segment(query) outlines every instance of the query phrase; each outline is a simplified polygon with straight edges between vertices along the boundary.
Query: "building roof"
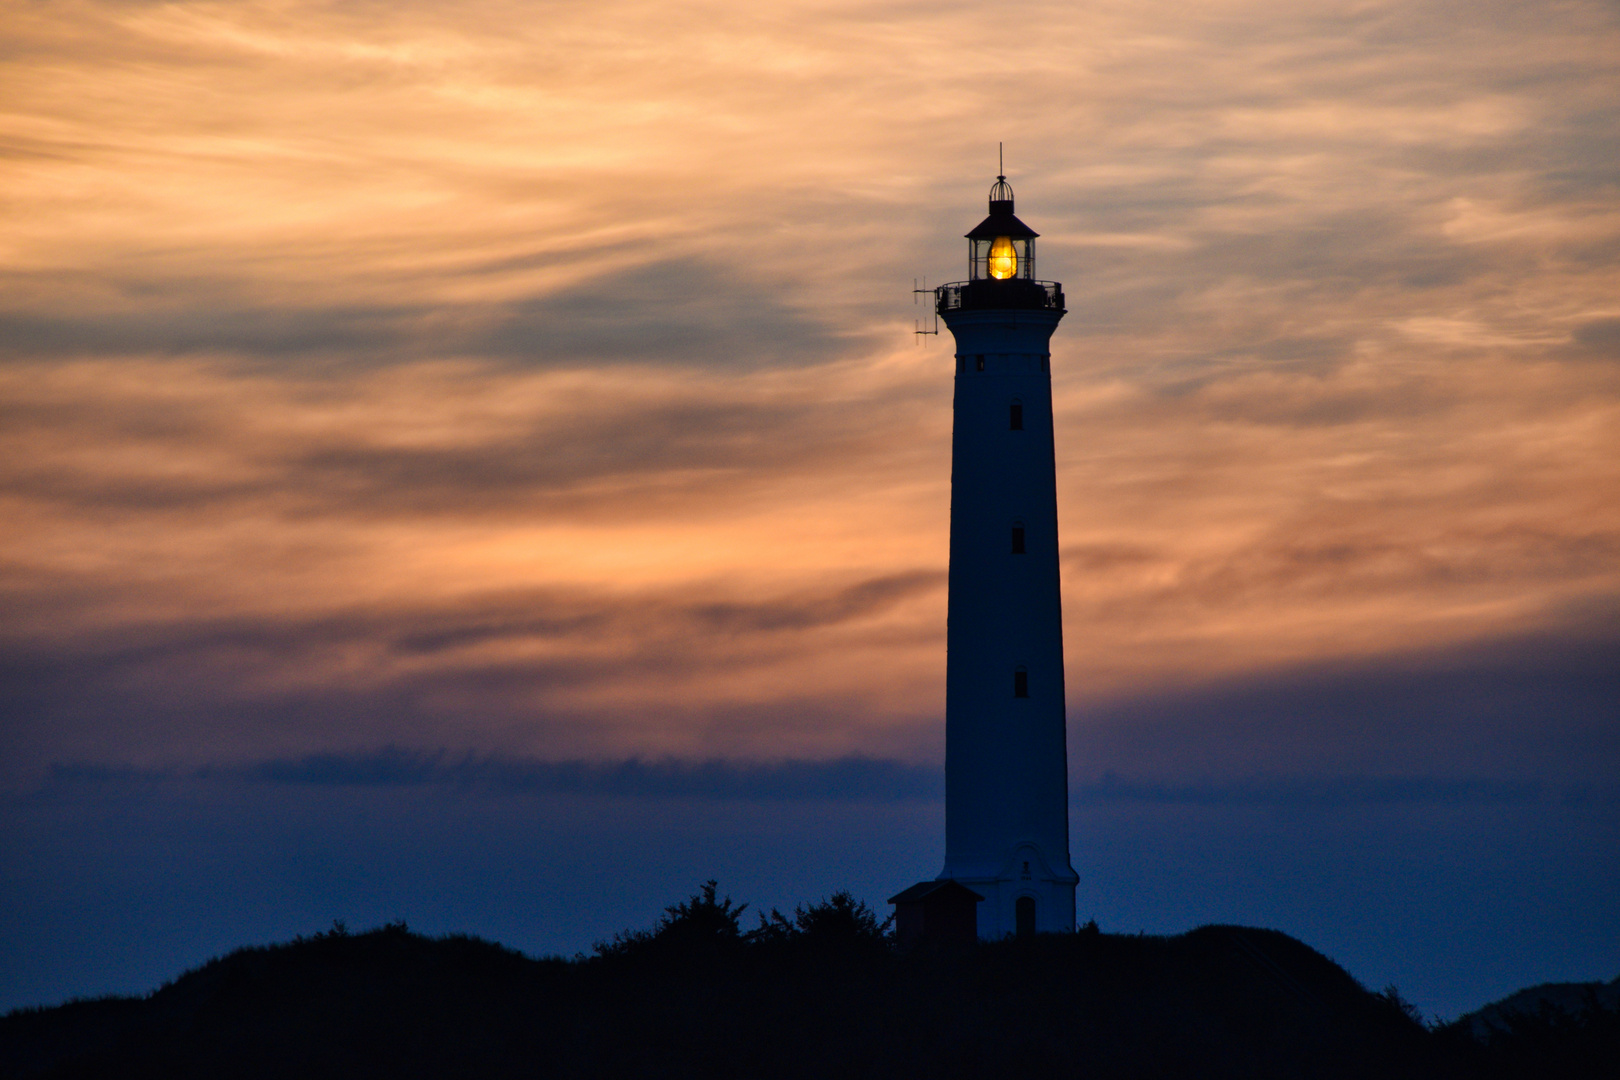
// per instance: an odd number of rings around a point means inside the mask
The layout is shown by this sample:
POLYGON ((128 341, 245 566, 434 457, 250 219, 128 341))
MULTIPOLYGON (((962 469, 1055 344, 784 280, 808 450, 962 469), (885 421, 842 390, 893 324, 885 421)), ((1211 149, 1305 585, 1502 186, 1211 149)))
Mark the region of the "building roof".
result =
POLYGON ((991 204, 991 214, 965 236, 970 239, 992 239, 1002 236, 1006 236, 1012 239, 1030 239, 1040 235, 1025 224, 1012 213, 1010 200, 1004 208, 996 203, 991 204))
POLYGON ((936 879, 918 883, 890 898, 887 902, 893 904, 917 902, 926 899, 943 899, 958 895, 969 898, 975 903, 985 900, 983 896, 952 879, 936 879))

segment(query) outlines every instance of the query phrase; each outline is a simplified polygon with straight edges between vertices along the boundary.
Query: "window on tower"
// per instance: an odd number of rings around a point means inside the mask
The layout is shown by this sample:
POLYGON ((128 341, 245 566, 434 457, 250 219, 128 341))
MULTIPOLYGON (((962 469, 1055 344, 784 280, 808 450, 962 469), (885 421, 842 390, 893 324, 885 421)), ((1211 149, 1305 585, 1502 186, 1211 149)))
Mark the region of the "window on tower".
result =
POLYGON ((1011 553, 1020 555, 1026 553, 1025 536, 1025 528, 1022 522, 1013 524, 1011 531, 1011 553))
POLYGON ((1023 407, 1021 402, 1015 401, 1010 404, 1009 419, 1009 430, 1023 430, 1023 407))
POLYGON ((986 366, 985 357, 983 354, 976 354, 976 370, 980 372, 984 371, 986 366))
POLYGON ((1015 670, 1014 677, 1014 698, 1029 698, 1027 669, 1020 667, 1015 670))

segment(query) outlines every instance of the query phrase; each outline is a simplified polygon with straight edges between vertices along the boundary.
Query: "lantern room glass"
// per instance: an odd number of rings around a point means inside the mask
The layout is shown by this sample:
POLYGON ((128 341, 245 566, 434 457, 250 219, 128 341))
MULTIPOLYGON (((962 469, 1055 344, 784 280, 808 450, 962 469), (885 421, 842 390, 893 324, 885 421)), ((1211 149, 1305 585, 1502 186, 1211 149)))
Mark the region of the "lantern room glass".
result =
POLYGON ((992 238, 970 240, 970 280, 1035 280, 1035 238, 1015 238, 1003 235, 992 238))

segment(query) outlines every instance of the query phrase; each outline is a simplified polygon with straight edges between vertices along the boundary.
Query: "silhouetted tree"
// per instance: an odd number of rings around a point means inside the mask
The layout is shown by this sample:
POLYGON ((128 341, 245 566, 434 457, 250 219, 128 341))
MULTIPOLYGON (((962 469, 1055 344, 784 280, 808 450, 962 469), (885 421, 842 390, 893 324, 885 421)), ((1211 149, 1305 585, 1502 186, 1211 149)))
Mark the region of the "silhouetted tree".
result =
POLYGON ((710 879, 701 886, 699 892, 686 900, 667 907, 654 931, 628 931, 617 933, 611 941, 597 944, 594 949, 598 956, 612 957, 650 948, 666 951, 690 952, 732 948, 744 942, 740 919, 748 904, 734 904, 729 896, 720 899, 716 879, 710 879))
POLYGON ((790 918, 774 907, 767 916, 761 912, 758 927, 747 935, 751 942, 759 944, 780 944, 795 940, 814 946, 837 948, 862 947, 886 948, 889 943, 888 931, 893 917, 880 920, 873 910, 846 890, 840 890, 821 902, 798 906, 790 918))
POLYGON ((735 941, 741 939, 740 916, 748 908, 747 904, 734 904, 729 896, 722 899, 717 898, 717 880, 711 879, 702 885, 699 892, 687 900, 667 907, 654 937, 712 941, 735 941))

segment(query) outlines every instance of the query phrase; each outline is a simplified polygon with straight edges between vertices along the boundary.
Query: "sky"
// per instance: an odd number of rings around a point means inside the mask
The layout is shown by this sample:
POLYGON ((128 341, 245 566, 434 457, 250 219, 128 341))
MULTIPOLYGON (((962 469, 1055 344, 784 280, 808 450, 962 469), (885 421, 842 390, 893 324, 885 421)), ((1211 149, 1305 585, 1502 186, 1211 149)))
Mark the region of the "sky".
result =
POLYGON ((944 629, 953 359, 911 290, 958 278, 1003 145, 1020 216, 1039 232, 1038 276, 1063 282, 1070 310, 1052 341, 1074 855, 1080 913, 1110 931, 1175 933, 1212 921, 1276 927, 1446 1018, 1534 983, 1620 975, 1620 260, 1620 8, 1611 2, 805 3, 337 3, 0 0, 0 1009, 109 992, 140 993, 231 947, 392 920, 564 955, 654 918, 709 877, 757 910, 849 889, 873 903, 937 872, 943 852, 944 629))

